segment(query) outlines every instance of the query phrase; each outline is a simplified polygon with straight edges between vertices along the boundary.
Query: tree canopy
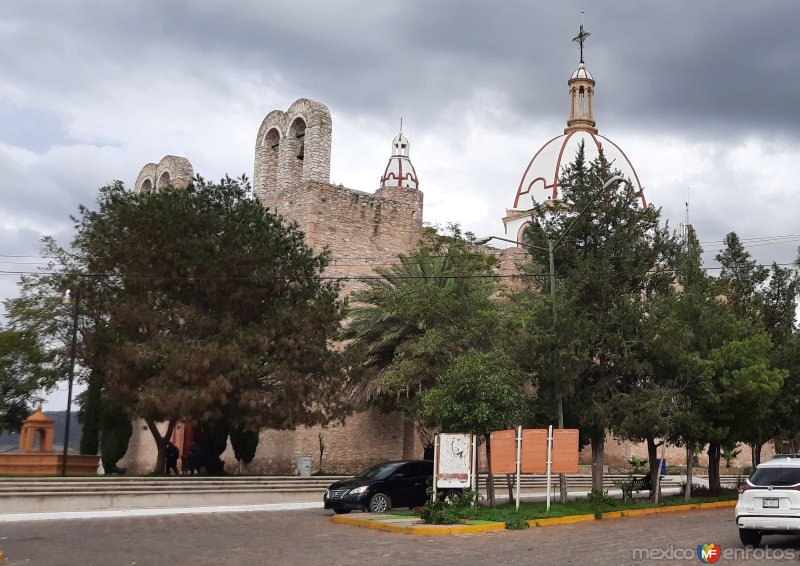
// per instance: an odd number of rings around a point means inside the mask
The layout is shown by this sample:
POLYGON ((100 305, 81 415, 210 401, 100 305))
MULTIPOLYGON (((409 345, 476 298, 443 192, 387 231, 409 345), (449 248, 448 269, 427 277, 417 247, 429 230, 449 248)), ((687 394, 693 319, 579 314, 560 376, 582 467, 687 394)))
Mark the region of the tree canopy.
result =
POLYGON ((338 296, 338 284, 321 276, 329 254, 316 253, 304 243, 303 233, 263 207, 250 196, 250 184, 245 177, 210 183, 199 178, 187 190, 168 189, 150 193, 132 193, 117 182, 100 190, 95 208, 81 207, 75 225, 72 260, 45 296, 51 301, 67 287, 80 292, 80 313, 84 331, 81 360, 102 383, 105 402, 147 422, 160 448, 159 469, 165 444, 178 418, 205 427, 256 429, 263 427, 286 428, 329 421, 347 410, 340 394, 344 375, 338 352, 328 345, 340 326, 343 305, 338 296), (157 422, 169 422, 166 433, 157 429, 157 422))
POLYGON ((402 408, 416 417, 417 406, 416 394, 433 386, 455 358, 471 349, 492 350, 502 345, 504 321, 496 296, 500 287, 493 270, 497 260, 471 243, 470 235, 463 235, 457 226, 451 226, 442 235, 432 228, 426 230, 417 248, 407 255, 401 255, 394 266, 376 269, 378 277, 366 279, 367 289, 351 295, 350 321, 344 333, 345 338, 351 340, 351 349, 360 350, 368 370, 361 388, 361 397, 386 408, 402 408))

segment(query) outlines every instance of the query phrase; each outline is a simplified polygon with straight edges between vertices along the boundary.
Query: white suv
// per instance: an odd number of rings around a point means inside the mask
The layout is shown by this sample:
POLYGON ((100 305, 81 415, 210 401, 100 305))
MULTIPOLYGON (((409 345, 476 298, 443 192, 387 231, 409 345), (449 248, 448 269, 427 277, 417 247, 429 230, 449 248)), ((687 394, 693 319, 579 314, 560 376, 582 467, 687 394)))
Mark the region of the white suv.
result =
POLYGON ((745 545, 757 546, 764 534, 800 534, 800 457, 779 455, 767 462, 761 464, 747 481, 739 486, 739 498, 735 509, 736 521, 739 528, 740 540, 745 545))

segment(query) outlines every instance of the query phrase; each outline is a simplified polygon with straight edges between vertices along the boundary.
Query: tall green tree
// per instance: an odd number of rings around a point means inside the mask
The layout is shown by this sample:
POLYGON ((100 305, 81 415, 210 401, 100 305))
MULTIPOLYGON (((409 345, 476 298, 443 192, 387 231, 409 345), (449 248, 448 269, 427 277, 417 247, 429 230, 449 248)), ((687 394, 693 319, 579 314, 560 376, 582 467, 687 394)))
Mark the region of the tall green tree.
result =
MULTIPOLYGON (((673 277, 668 268, 679 248, 677 238, 660 224, 660 210, 653 207, 642 208, 639 195, 627 182, 611 188, 604 194, 597 193, 615 173, 602 153, 590 164, 581 145, 573 163, 565 167, 560 180, 561 200, 554 203, 534 203, 535 214, 526 236, 531 243, 546 248, 548 240, 555 241, 567 234, 555 252, 559 320, 554 336, 540 343, 548 348, 558 344, 549 366, 542 368, 540 379, 548 390, 561 390, 568 421, 572 417, 591 440, 593 465, 593 488, 601 491, 605 435, 618 419, 611 399, 624 384, 637 380, 644 370, 637 348, 646 319, 645 296, 669 287, 673 277)), ((552 327, 552 323, 542 319, 541 328, 552 327)))
MULTIPOLYGON (((506 355, 501 352, 481 352, 473 350, 455 358, 435 386, 423 393, 420 413, 423 420, 445 432, 457 432, 474 434, 483 437, 486 447, 487 459, 491 457, 490 433, 495 430, 513 428, 522 423, 530 406, 529 395, 524 392, 525 380, 517 365, 506 355)), ((494 492, 492 479, 490 474, 488 488, 490 506, 494 504, 494 492)))
MULTIPOLYGON (((795 270, 781 267, 773 263, 768 286, 763 292, 764 329, 770 334, 774 347, 772 354, 772 365, 788 371, 781 390, 777 396, 774 405, 774 419, 775 429, 774 434, 790 441, 792 445, 797 446, 796 440, 800 432, 800 335, 797 330, 796 319, 798 290, 800 290, 800 281, 795 270)), ((757 465, 759 453, 753 451, 753 463, 757 465)))
POLYGON ((88 391, 74 399, 80 407, 79 418, 83 426, 82 430, 80 452, 87 454, 97 454, 100 440, 100 421, 102 410, 103 386, 102 376, 96 371, 91 370, 90 358, 102 355, 102 349, 87 346, 101 327, 102 313, 88 311, 86 300, 80 300, 81 292, 85 295, 97 292, 99 287, 89 278, 75 277, 76 273, 82 272, 83 263, 78 254, 64 249, 50 236, 42 238, 41 253, 47 260, 47 264, 36 273, 23 275, 18 284, 19 295, 4 302, 7 317, 12 328, 33 337, 41 351, 47 355, 48 361, 39 370, 51 373, 51 383, 66 379, 70 371, 73 325, 77 323, 76 344, 75 382, 87 384, 88 391), (68 292, 73 300, 64 301, 68 292))
POLYGON ((103 355, 87 356, 87 364, 103 376, 108 401, 145 420, 158 446, 157 471, 163 469, 166 442, 180 418, 208 430, 228 430, 231 426, 290 428, 298 425, 324 422, 346 411, 340 394, 344 378, 337 352, 328 347, 343 317, 336 284, 320 276, 328 261, 327 253, 315 254, 304 242, 302 233, 252 199, 248 180, 226 178, 215 184, 200 179, 186 190, 168 189, 154 193, 131 193, 118 183, 102 189, 95 209, 80 208, 73 245, 82 259, 80 278, 89 289, 84 293, 87 310, 101 315, 87 349, 103 355), (167 422, 166 431, 156 425, 167 422))
POLYGON ((760 265, 746 250, 735 232, 728 233, 724 240, 725 248, 714 257, 721 265, 718 281, 720 293, 724 295, 738 316, 760 322, 763 320, 762 313, 763 297, 759 291, 761 287, 769 277, 769 270, 760 265))
POLYGON ((0 431, 18 431, 23 420, 29 416, 32 403, 41 400, 42 393, 53 386, 56 381, 56 376, 52 370, 54 356, 42 349, 36 339, 28 333, 3 328, 0 332, 0 431))
POLYGON ((775 401, 787 373, 772 364, 772 342, 763 325, 762 273, 741 245, 735 234, 729 234, 730 249, 717 256, 725 263, 724 278, 711 278, 703 269, 700 257, 702 251, 695 238, 690 238, 678 274, 673 313, 681 323, 688 340, 674 352, 673 359, 679 361, 684 376, 680 399, 681 410, 675 418, 677 439, 689 449, 708 444, 709 482, 712 490, 719 490, 720 457, 723 448, 744 441, 758 448, 774 431, 775 401))

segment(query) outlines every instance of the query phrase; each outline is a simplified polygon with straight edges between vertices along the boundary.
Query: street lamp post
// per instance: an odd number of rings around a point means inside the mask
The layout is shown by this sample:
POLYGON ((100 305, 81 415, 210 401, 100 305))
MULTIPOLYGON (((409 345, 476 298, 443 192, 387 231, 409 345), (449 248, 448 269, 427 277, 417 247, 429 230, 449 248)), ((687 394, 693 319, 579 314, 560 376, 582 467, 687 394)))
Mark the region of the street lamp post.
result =
MULTIPOLYGON (((596 192, 555 242, 551 238, 547 238, 547 247, 540 246, 501 237, 493 236, 476 239, 475 244, 485 244, 492 239, 513 243, 522 247, 535 249, 548 252, 550 289, 553 326, 554 333, 557 325, 557 311, 555 290, 556 286, 556 275, 554 259, 554 253, 577 222, 597 199, 602 194, 611 186, 624 180, 623 175, 615 175, 608 180, 596 192)), ((557 380, 557 406, 558 428, 564 429, 563 398, 560 380, 557 380)), ((564 474, 559 474, 560 490, 560 501, 566 501, 566 479, 564 474)))
POLYGON ((71 301, 73 307, 72 318, 72 329, 69 372, 68 377, 68 393, 66 417, 63 453, 62 460, 61 475, 66 476, 67 471, 68 449, 71 419, 71 407, 73 388, 77 341, 78 318, 80 297, 80 286, 75 285, 74 297, 70 297, 70 290, 67 290, 64 301, 67 305, 71 301))

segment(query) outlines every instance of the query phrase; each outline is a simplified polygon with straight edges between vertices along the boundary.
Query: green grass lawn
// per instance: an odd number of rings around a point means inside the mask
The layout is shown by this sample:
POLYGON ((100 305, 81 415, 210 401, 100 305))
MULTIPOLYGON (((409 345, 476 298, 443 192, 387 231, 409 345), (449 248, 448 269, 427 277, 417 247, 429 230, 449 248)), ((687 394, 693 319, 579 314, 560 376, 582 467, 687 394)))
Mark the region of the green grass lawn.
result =
MULTIPOLYGON (((663 497, 657 506, 650 499, 636 499, 631 501, 613 500, 595 507, 587 498, 580 499, 563 503, 553 501, 548 512, 545 502, 527 503, 521 503, 518 512, 513 503, 490 507, 482 505, 475 507, 466 507, 455 510, 461 519, 497 522, 515 522, 527 520, 590 514, 637 509, 682 505, 686 503, 682 496, 663 497)), ((720 501, 735 500, 738 494, 735 490, 725 490, 722 494, 715 496, 693 497, 689 503, 702 503, 720 501)), ((408 516, 414 515, 413 511, 401 512, 393 511, 392 514, 408 516)))

